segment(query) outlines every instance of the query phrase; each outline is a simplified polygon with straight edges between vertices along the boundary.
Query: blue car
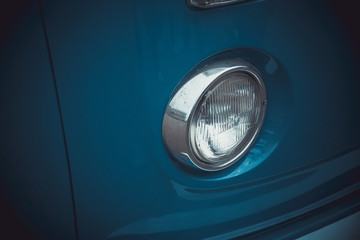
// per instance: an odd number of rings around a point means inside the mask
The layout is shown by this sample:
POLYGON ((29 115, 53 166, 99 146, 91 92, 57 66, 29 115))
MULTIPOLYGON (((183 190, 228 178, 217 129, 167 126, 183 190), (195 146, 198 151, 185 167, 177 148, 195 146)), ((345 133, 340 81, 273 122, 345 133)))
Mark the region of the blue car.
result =
POLYGON ((0 239, 67 239, 71 240, 114 239, 329 239, 329 233, 317 236, 317 231, 350 216, 352 228, 342 232, 336 228, 330 235, 348 239, 360 239, 360 124, 360 43, 359 18, 356 4, 317 0, 106 0, 16 0, 0 2, 0 239))

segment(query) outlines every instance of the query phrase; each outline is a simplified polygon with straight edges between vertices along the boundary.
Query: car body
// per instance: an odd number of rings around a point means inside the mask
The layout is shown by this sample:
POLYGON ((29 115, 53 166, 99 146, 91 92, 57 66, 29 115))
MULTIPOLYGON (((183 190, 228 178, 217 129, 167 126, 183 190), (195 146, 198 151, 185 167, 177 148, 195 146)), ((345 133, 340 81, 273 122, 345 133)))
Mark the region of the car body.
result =
POLYGON ((360 134, 359 56, 358 29, 347 20, 352 7, 338 9, 339 3, 322 1, 288 0, 249 1, 211 9, 195 9, 182 0, 122 1, 97 1, 41 0, 4 3, 0 62, 1 184, 4 214, 4 234, 14 238, 53 239, 264 239, 294 239, 359 211, 360 207, 360 134), (214 172, 196 171, 183 166, 173 159, 164 145, 162 137, 162 121, 167 104, 175 88, 189 72, 215 54, 237 57, 252 63, 261 73, 265 84, 268 102, 263 126, 256 141, 243 158, 226 169, 214 172))

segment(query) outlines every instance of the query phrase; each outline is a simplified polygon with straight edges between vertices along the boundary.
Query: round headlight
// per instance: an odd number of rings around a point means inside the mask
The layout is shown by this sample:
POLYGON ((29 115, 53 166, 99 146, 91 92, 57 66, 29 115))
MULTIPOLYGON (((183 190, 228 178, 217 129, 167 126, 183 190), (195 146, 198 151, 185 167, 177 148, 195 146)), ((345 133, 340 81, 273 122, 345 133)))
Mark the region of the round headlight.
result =
POLYGON ((209 63, 196 71, 184 80, 183 84, 178 89, 169 103, 163 120, 163 137, 166 145, 173 156, 180 161, 204 170, 220 170, 239 160, 252 144, 261 128, 265 112, 266 100, 265 86, 258 71, 250 64, 239 59, 223 59, 209 63))

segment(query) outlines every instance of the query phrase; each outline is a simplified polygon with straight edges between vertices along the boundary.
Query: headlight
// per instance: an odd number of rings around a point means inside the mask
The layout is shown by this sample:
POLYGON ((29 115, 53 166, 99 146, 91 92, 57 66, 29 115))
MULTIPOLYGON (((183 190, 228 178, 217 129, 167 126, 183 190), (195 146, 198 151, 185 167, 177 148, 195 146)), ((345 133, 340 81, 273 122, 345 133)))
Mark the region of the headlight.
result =
POLYGON ((254 141, 261 127, 265 113, 266 99, 265 87, 260 75, 252 65, 239 59, 222 59, 210 63, 190 74, 178 88, 168 105, 163 119, 163 135, 164 141, 170 152, 174 157, 184 163, 205 170, 213 171, 222 169, 234 163, 242 157, 254 141))

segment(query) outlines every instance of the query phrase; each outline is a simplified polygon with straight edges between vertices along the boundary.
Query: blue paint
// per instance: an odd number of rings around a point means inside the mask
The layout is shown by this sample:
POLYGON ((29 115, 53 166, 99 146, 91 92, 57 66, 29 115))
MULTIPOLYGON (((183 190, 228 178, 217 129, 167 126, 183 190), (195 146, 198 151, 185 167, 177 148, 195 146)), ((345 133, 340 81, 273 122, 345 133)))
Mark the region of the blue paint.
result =
MULTIPOLYGON (((359 134, 353 136, 350 129, 338 128, 339 122, 346 126, 355 126, 359 117, 346 108, 337 108, 335 112, 331 106, 346 106, 350 104, 344 93, 356 81, 354 76, 343 62, 348 51, 336 29, 325 15, 319 17, 320 6, 301 1, 266 1, 204 11, 194 11, 186 7, 183 1, 116 1, 79 3, 59 1, 49 1, 45 3, 45 15, 49 28, 49 35, 59 86, 61 102, 69 146, 79 220, 80 238, 93 239, 115 236, 123 238, 142 238, 147 233, 146 238, 173 238, 172 229, 180 239, 185 236, 203 238, 233 231, 296 210, 298 201, 303 202, 307 192, 314 188, 312 178, 305 178, 309 183, 280 187, 271 194, 273 187, 264 187, 257 197, 242 200, 242 194, 230 191, 223 196, 229 187, 240 188, 248 182, 255 190, 260 179, 274 178, 289 171, 303 167, 346 150, 354 144, 359 143, 359 134), (213 174, 193 172, 176 165, 170 158, 162 142, 161 135, 162 117, 171 94, 175 87, 194 66, 216 52, 239 47, 243 49, 235 54, 255 64, 266 76, 265 81, 269 102, 262 132, 243 164, 254 162, 258 166, 245 174, 240 174, 252 168, 236 165, 222 172, 213 174), (198 193, 200 201, 191 200, 178 193, 175 184, 184 186, 188 189, 206 189, 198 193), (273 60, 278 66, 275 72, 268 64, 273 60), (337 80, 345 75, 349 76, 347 82, 337 80), (286 211, 272 208, 283 205, 286 211), (291 200, 293 207, 285 207, 291 200), (260 195, 270 193, 266 199, 260 195)), ((328 173, 330 178, 338 175, 342 172, 335 167, 328 173)), ((312 200, 320 200, 324 196, 318 193, 312 200)), ((354 156, 347 167, 356 165, 354 156)), ((324 195, 333 192, 324 190, 324 195)), ((345 178, 343 184, 350 184, 345 178)))
MULTIPOLYGON (((151 1, 52 1, 43 3, 67 138, 74 187, 80 239, 144 239, 225 238, 242 236, 299 216, 359 190, 359 177, 360 112, 356 111, 360 98, 357 92, 359 73, 354 66, 348 41, 326 7, 319 2, 289 0, 257 1, 215 9, 199 11, 187 7, 184 1, 155 0, 151 1), (267 90, 268 106, 262 130, 253 147, 243 159, 229 168, 217 173, 193 171, 178 165, 167 153, 161 138, 162 120, 166 105, 175 87, 192 68, 203 61, 209 61, 214 54, 239 57, 252 63, 262 73, 267 90)), ((357 207, 344 200, 340 206, 350 211, 357 207)), ((298 229, 306 231, 306 225, 298 229)))
POLYGON ((0 197, 4 197, 10 206, 0 205, 0 239, 54 239, 75 239, 74 222, 68 168, 56 99, 54 84, 51 73, 47 49, 41 21, 40 13, 36 2, 28 2, 24 5, 14 3, 13 9, 6 8, 12 5, 0 4, 1 13, 12 10, 15 16, 15 20, 7 32, 2 32, 3 28, 0 28, 1 39, 0 44, 0 188, 1 192, 0 197), (5 215, 6 212, 13 213, 13 216, 5 215), (24 231, 28 231, 33 236, 29 236, 24 231), (8 224, 14 222, 14 226, 8 224))

